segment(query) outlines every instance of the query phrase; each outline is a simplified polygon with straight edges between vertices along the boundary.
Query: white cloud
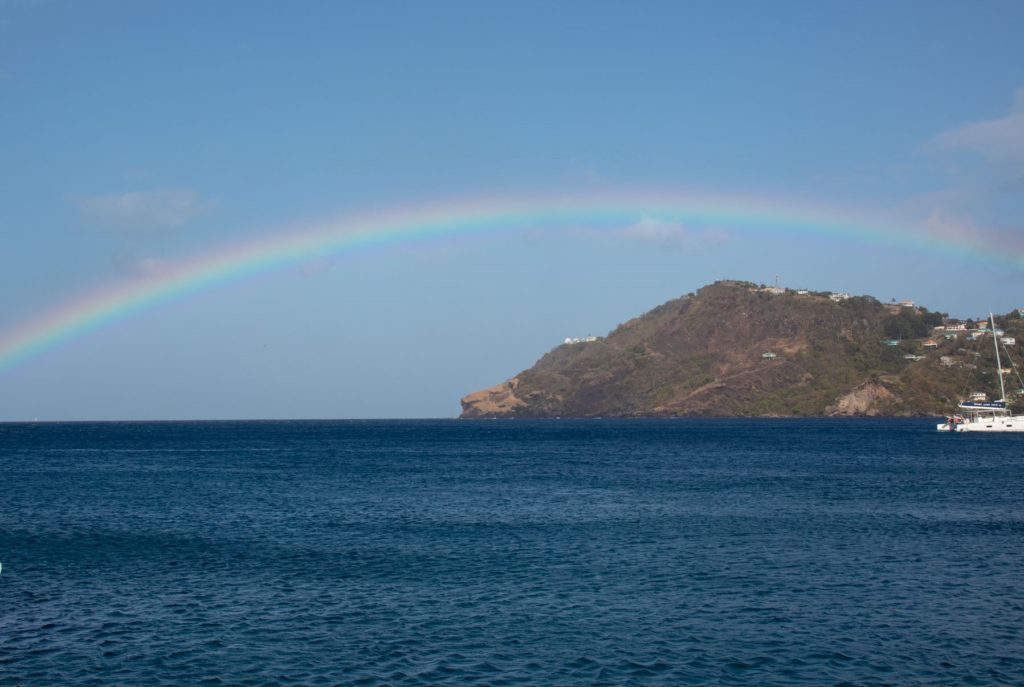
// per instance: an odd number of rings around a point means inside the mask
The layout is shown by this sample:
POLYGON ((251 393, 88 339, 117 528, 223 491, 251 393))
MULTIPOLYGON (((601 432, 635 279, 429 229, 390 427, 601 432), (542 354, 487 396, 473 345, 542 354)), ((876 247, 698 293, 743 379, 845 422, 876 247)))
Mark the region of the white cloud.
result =
POLYGON ((992 194, 991 190, 982 185, 975 183, 971 184, 965 183, 914 194, 904 199, 898 206, 898 214, 900 219, 911 220, 918 220, 925 216, 939 212, 960 211, 977 203, 987 200, 992 194))
POLYGON ((71 202, 85 215, 105 225, 120 229, 135 230, 173 229, 182 226, 192 219, 212 209, 216 204, 212 201, 204 199, 193 189, 159 189, 151 191, 140 191, 108 195, 71 197, 71 202))
POLYGON ((983 231, 970 216, 965 213, 952 211, 939 207, 935 207, 919 221, 919 225, 930 235, 945 238, 951 241, 957 241, 968 242, 979 237, 983 231))
POLYGON ((1024 161, 1024 87, 1017 90, 1013 106, 1009 114, 1000 118, 970 123, 942 133, 934 138, 929 147, 935 150, 966 150, 979 153, 992 160, 1001 161, 1020 162, 1024 161))
POLYGON ((916 194, 904 200, 895 210, 897 217, 915 223, 929 233, 970 244, 1008 246, 1021 244, 1015 235, 1021 233, 1006 226, 1006 209, 1024 185, 1024 87, 1016 91, 1013 104, 1007 115, 993 119, 967 123, 939 134, 923 146, 925 151, 944 154, 932 170, 946 180, 946 186, 928 192, 916 194), (973 153, 972 157, 948 155, 959 152, 973 153))
POLYGON ((903 224, 909 227, 915 227, 925 234, 955 245, 972 246, 989 250, 997 246, 1002 250, 1018 253, 1024 249, 1024 236, 1015 224, 1002 223, 984 212, 984 208, 992 203, 997 193, 991 189, 976 185, 963 185, 920 194, 910 197, 893 210, 890 218, 896 225, 903 224))
POLYGON ((168 273, 172 266, 169 261, 154 257, 130 258, 121 256, 114 259, 114 267, 120 273, 129 277, 143 279, 157 278, 168 273))
POLYGON ((690 229, 678 223, 651 217, 645 217, 638 222, 617 232, 618 237, 639 242, 653 243, 672 248, 684 250, 690 250, 710 245, 716 245, 726 242, 729 237, 725 231, 713 229, 697 230, 690 229))

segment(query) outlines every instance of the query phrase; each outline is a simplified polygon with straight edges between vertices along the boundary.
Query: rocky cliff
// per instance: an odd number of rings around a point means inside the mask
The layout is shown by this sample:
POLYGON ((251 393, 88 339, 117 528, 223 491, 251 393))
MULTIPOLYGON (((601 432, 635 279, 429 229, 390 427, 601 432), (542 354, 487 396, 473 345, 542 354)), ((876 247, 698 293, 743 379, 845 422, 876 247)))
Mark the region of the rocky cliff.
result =
MULTIPOLYGON (((942 415, 967 391, 998 389, 991 335, 983 347, 984 333, 969 341, 967 332, 946 332, 944 315, 911 306, 884 304, 873 298, 767 289, 747 282, 725 281, 706 286, 698 292, 668 302, 620 326, 603 339, 563 344, 544 355, 534 366, 503 383, 468 395, 462 399, 462 417, 780 416, 841 415, 942 415)), ((1024 329, 1015 313, 996 320, 1010 335, 1024 329)))

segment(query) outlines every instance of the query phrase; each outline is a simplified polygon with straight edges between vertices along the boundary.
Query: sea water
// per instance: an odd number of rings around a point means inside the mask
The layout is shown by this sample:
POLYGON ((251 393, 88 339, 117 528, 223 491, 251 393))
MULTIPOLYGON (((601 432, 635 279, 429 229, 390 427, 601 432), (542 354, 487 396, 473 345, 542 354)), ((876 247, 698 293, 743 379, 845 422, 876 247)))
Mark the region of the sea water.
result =
POLYGON ((1024 436, 939 435, 930 419, 890 420, 688 420, 132 423, 5 424, 0 433, 0 683, 15 685, 351 684, 356 685, 989 685, 1024 684, 1024 436))

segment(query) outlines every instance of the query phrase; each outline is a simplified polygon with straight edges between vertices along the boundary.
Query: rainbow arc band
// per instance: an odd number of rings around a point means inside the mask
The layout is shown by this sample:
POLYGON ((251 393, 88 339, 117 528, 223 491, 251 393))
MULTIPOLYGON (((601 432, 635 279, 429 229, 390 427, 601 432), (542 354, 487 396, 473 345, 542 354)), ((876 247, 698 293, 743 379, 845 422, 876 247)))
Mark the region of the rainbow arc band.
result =
POLYGON ((408 207, 399 210, 349 216, 280 232, 246 242, 223 246, 173 265, 150 278, 112 284, 52 309, 39 317, 0 334, 0 371, 142 310, 253 275, 286 268, 309 260, 466 236, 579 227, 594 229, 624 228, 648 219, 691 227, 741 230, 756 233, 834 237, 868 244, 898 246, 1009 265, 1017 270, 1024 266, 1023 256, 985 248, 972 242, 973 233, 966 229, 961 235, 939 234, 908 225, 865 220, 845 213, 772 200, 672 193, 622 193, 590 197, 535 197, 458 201, 408 207))

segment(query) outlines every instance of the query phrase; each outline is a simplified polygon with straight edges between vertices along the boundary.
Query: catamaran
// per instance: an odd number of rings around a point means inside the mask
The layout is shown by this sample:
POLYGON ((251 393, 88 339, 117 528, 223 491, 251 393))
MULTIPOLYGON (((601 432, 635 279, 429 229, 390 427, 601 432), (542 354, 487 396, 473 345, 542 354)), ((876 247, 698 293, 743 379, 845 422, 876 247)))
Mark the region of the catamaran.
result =
POLYGON ((993 336, 1000 389, 1000 399, 993 401, 962 401, 958 404, 957 413, 946 418, 944 423, 937 424, 937 431, 956 432, 1024 432, 1024 415, 1013 415, 1007 406, 1002 364, 999 351, 999 330, 995 327, 994 317, 990 312, 991 329, 993 336))

